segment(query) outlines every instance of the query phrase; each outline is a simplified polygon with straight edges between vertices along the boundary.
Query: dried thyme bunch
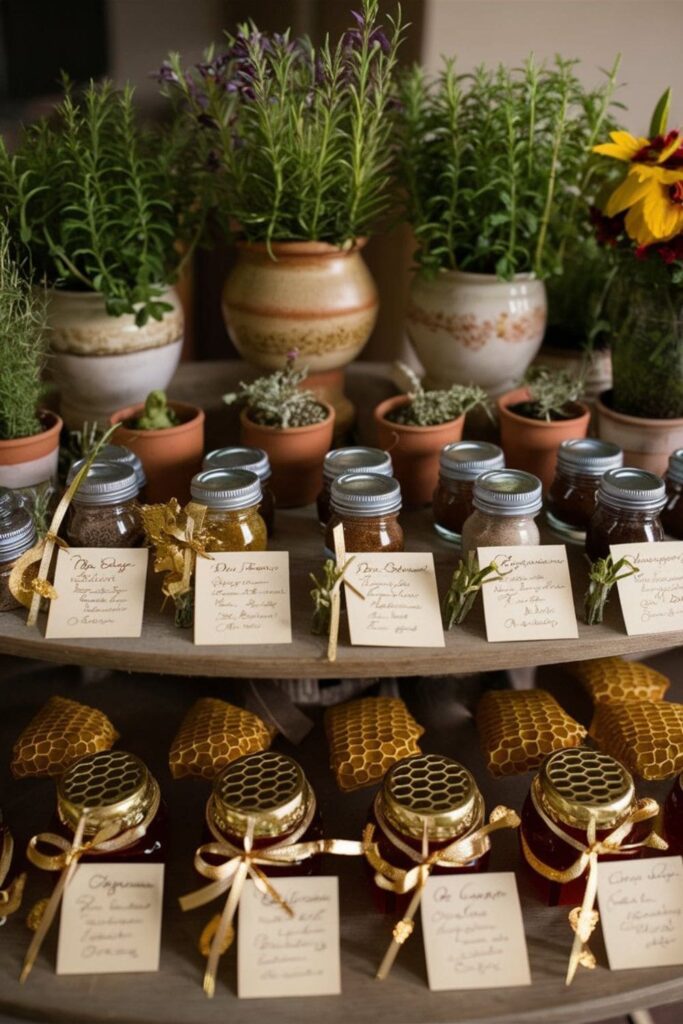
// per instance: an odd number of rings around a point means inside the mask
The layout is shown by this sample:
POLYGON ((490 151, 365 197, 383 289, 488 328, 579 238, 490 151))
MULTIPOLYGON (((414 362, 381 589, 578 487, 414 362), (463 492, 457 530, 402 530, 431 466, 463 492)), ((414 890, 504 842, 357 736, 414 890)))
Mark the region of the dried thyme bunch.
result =
POLYGON ((327 410, 317 399, 312 391, 299 387, 309 374, 307 368, 295 370, 295 361, 298 353, 294 352, 288 354, 285 367, 249 383, 240 382, 238 391, 224 395, 222 400, 229 405, 238 402, 244 403, 248 410, 249 418, 254 422, 264 426, 270 426, 282 429, 306 426, 321 422, 327 418, 328 414, 327 410))
POLYGON ((461 559, 453 574, 450 586, 445 596, 442 609, 445 626, 449 630, 455 625, 462 624, 472 608, 475 599, 484 584, 493 580, 502 578, 508 574, 500 571, 494 561, 480 570, 477 563, 475 554, 470 552, 466 563, 461 559))
POLYGON ((541 365, 529 369, 523 381, 529 392, 529 402, 532 407, 534 419, 549 421, 555 416, 561 418, 567 414, 567 406, 581 399, 585 391, 585 369, 581 369, 577 375, 565 370, 554 371, 541 365))
POLYGON ((455 384, 446 390, 424 390, 420 380, 410 367, 402 363, 397 363, 397 369, 407 381, 406 392, 411 401, 391 411, 387 416, 390 421, 405 425, 416 426, 431 426, 445 423, 458 418, 476 407, 481 407, 488 411, 489 407, 488 397, 484 390, 476 386, 455 384))
POLYGON ((590 625, 602 623, 606 604, 613 586, 620 580, 639 572, 639 568, 635 566, 625 557, 620 558, 615 565, 611 554, 604 558, 598 559, 591 563, 589 575, 589 585, 584 600, 584 614, 586 623, 590 625))

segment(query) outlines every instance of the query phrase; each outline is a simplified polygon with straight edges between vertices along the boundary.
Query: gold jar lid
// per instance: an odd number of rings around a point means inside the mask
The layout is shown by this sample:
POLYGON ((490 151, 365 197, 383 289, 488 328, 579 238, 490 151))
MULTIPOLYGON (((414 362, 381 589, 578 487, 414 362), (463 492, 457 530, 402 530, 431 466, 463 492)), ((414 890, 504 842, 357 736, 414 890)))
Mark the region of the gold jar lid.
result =
POLYGON ((615 827, 631 809, 635 796, 633 777, 622 764, 606 753, 585 747, 576 747, 556 751, 547 758, 540 768, 537 779, 543 803, 553 816, 566 824, 585 829, 593 817, 599 829, 615 827))
POLYGON ((311 788, 300 766, 291 758, 278 752, 268 751, 246 755, 236 759, 226 766, 215 779, 207 811, 209 820, 215 823, 221 833, 243 838, 252 826, 254 839, 276 838, 292 831, 302 822, 314 799, 311 788))
POLYGON ((480 823, 484 813, 483 800, 472 775, 464 766, 447 757, 431 754, 421 754, 406 758, 396 763, 385 776, 380 796, 380 804, 389 825, 402 834, 421 841, 426 830, 428 840, 436 842, 458 838, 480 823))
POLYGON ((120 821, 123 828, 131 828, 140 823, 151 807, 158 794, 158 785, 142 761, 135 755, 122 751, 103 751, 84 756, 73 762, 57 782, 57 805, 58 815, 63 824, 75 831, 82 816, 87 810, 86 835, 91 835, 115 821, 120 821))

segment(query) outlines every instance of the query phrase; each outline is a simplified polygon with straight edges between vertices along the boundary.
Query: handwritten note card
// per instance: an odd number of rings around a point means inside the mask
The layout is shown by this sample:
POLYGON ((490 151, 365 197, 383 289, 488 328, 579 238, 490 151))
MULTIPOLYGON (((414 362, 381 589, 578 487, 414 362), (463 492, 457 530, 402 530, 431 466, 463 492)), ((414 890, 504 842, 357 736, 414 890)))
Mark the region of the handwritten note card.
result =
POLYGON ((103 863, 79 864, 62 900, 57 962, 57 974, 115 973, 156 971, 159 967, 164 869, 163 864, 103 863))
POLYGON ((255 998, 318 995, 335 995, 341 993, 338 886, 336 877, 284 877, 275 879, 277 890, 294 911, 294 917, 289 917, 277 903, 258 891, 251 880, 246 883, 240 902, 238 936, 238 997, 255 998))
POLYGON ((578 632, 565 545, 541 545, 543 546, 483 547, 477 548, 480 567, 494 562, 505 577, 485 582, 482 591, 488 642, 576 638, 578 632))
POLYGON ((356 554, 346 573, 346 578, 352 586, 345 585, 346 601, 351 641, 355 645, 422 647, 442 647, 445 643, 432 553, 405 553, 389 554, 356 554), (353 587, 365 598, 354 592, 353 587))
POLYGON ((227 645, 248 644, 283 644, 292 642, 289 578, 289 556, 287 552, 244 552, 214 553, 210 559, 198 558, 196 564, 194 633, 195 644, 227 645))
POLYGON ((683 964, 683 859, 678 856, 656 858, 634 861, 604 862, 599 864, 598 889, 598 900, 606 949, 611 970, 683 964))
POLYGON ((70 548, 59 550, 54 579, 54 586, 58 597, 51 601, 46 631, 46 638, 66 638, 137 637, 141 636, 148 555, 147 549, 127 548, 70 548))
POLYGON ((433 990, 468 989, 529 985, 531 981, 521 909, 514 872, 430 877, 426 885, 421 905, 422 921, 429 987, 433 990))
POLYGON ((683 541, 628 544, 612 545, 611 552, 616 563, 622 556, 638 567, 639 572, 621 580, 617 584, 626 630, 629 635, 635 635, 683 630, 683 541))

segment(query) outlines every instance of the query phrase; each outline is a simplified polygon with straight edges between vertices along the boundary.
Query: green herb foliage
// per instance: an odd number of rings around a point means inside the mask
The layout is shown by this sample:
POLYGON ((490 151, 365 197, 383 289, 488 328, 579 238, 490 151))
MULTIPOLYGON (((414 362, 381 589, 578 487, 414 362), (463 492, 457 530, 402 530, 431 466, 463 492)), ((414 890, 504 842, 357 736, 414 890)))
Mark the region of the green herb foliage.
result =
POLYGON ((585 382, 584 369, 577 374, 564 370, 554 371, 546 367, 540 365, 530 368, 523 381, 529 392, 528 406, 531 418, 548 421, 565 418, 573 413, 571 405, 581 399, 585 390, 585 382))
POLYGON ((240 382, 238 392, 223 395, 223 401, 229 405, 240 402, 246 405, 250 419, 257 424, 283 429, 306 426, 321 422, 327 418, 328 410, 318 402, 313 392, 300 386, 307 376, 307 369, 295 370, 296 353, 290 353, 284 368, 248 383, 240 382))
POLYGON ((398 363, 397 368, 407 381, 407 391, 409 402, 392 410, 386 417, 390 421, 405 425, 416 426, 430 426, 442 424, 458 418, 478 406, 489 410, 488 396, 484 390, 476 386, 455 384, 446 390, 424 390, 420 379, 406 364, 398 363))
POLYGON ((622 557, 615 564, 611 554, 605 558, 601 558, 591 563, 589 573, 589 585, 584 598, 584 615, 586 623, 590 625, 602 623, 604 615, 604 611, 612 589, 617 582, 639 572, 639 568, 635 566, 626 558, 622 557))
POLYGON ((137 418, 135 425, 138 430, 155 430, 171 428, 179 424, 178 416, 168 404, 165 392, 161 390, 154 390, 148 394, 145 400, 143 414, 137 418))
POLYGON ((500 579, 510 573, 501 572, 494 561, 479 570, 475 553, 470 551, 466 563, 462 558, 453 573, 449 588, 443 600, 442 611, 445 628, 449 630, 455 625, 461 625, 471 610, 477 595, 484 584, 496 579, 500 579))

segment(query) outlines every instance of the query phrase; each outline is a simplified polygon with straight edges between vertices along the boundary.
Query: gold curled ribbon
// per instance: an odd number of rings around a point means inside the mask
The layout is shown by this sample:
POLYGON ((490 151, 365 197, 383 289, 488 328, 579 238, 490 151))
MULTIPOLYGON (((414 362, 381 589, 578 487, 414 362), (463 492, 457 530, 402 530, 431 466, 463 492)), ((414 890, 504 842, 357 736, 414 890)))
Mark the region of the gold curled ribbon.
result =
POLYGON ((311 801, 308 811, 302 823, 287 839, 258 850, 253 849, 253 820, 240 848, 230 843, 218 832, 209 816, 206 821, 217 840, 200 846, 195 852, 194 865, 199 874, 210 880, 209 884, 180 898, 179 903, 183 911, 192 910, 228 893, 219 921, 211 920, 202 934, 202 940, 209 940, 210 944, 203 984, 204 991, 209 998, 214 997, 217 968, 221 956, 230 946, 234 938, 233 922, 247 878, 251 878, 259 891, 268 896, 290 917, 294 916, 293 910, 276 889, 262 868, 275 865, 292 865, 324 853, 359 857, 363 851, 361 842, 347 840, 324 839, 302 842, 298 841, 308 829, 315 813, 315 802, 311 801))
POLYGON ((374 841, 375 825, 371 823, 366 826, 363 835, 363 851, 368 862, 375 872, 375 883, 382 889, 400 895, 413 891, 413 896, 403 917, 394 927, 390 944, 375 976, 383 981, 389 974, 400 949, 413 932, 415 916, 418 910, 426 883, 434 867, 439 866, 453 869, 464 866, 480 857, 490 849, 490 833, 503 828, 517 828, 521 822, 515 811, 503 806, 497 806, 492 811, 487 824, 480 825, 446 846, 429 853, 426 829, 422 842, 422 851, 418 852, 406 843, 392 830, 383 814, 379 800, 375 798, 374 813, 380 830, 394 847, 416 863, 416 867, 406 870, 392 865, 381 855, 378 844, 374 841))
POLYGON ((532 869, 548 880, 562 884, 577 880, 587 871, 586 885, 581 906, 572 909, 569 914, 569 922, 574 934, 566 978, 566 985, 570 985, 579 965, 592 970, 596 964, 595 957, 589 947, 590 938, 599 920, 599 915, 595 907, 597 894, 599 857, 605 855, 615 856, 624 855, 644 847, 666 850, 669 845, 653 830, 642 840, 627 844, 623 842, 635 824, 658 817, 659 809, 657 801, 647 798, 639 799, 634 808, 620 824, 601 840, 597 840, 597 826, 595 818, 591 818, 587 828, 585 844, 562 829, 546 812, 542 805, 538 779, 534 779, 530 793, 534 808, 543 822, 558 838, 577 851, 579 855, 572 865, 563 870, 552 868, 537 857, 530 848, 522 831, 521 844, 524 857, 532 869))
POLYGON ((343 525, 339 523, 334 527, 333 532, 337 578, 329 593, 330 599, 330 625, 328 641, 327 660, 331 662, 336 661, 341 609, 341 588, 344 583, 359 597, 364 600, 365 596, 355 586, 345 579, 345 575, 355 556, 347 559, 346 554, 343 525))
POLYGON ((166 503, 142 506, 143 525, 148 539, 155 548, 154 572, 166 572, 162 587, 163 596, 176 600, 190 590, 197 557, 211 558, 205 549, 209 539, 203 528, 207 507, 197 502, 189 502, 183 509, 175 498, 166 503))
POLYGON ((10 869, 14 847, 13 839, 9 831, 5 831, 0 852, 0 921, 18 910, 21 905, 26 878, 26 873, 20 873, 6 888, 2 888, 10 869))
POLYGON ((81 857, 88 853, 104 854, 122 850, 136 842, 144 836, 159 807, 160 796, 157 788, 153 800, 142 821, 136 826, 122 830, 121 821, 115 821, 100 829, 91 839, 83 841, 89 813, 84 810, 71 841, 53 833, 41 833, 31 838, 27 848, 27 858, 38 868, 48 871, 61 871, 60 876, 45 907, 44 911, 26 953, 19 981, 23 984, 28 977, 58 909, 65 890, 72 879, 81 857), (43 853, 39 847, 49 847, 57 853, 43 853))

